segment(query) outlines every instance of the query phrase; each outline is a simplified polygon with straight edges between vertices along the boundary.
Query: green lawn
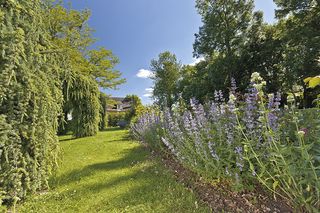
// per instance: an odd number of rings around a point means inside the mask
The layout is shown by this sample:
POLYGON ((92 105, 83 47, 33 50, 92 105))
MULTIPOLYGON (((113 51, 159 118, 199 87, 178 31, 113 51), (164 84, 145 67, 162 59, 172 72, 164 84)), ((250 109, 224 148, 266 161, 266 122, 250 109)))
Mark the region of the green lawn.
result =
POLYGON ((56 175, 50 181, 52 188, 47 192, 43 192, 28 199, 23 205, 18 208, 18 212, 58 212, 62 213, 67 212, 170 212, 178 213, 193 212, 210 212, 206 206, 197 202, 194 194, 175 181, 171 173, 163 166, 159 160, 151 158, 149 152, 143 148, 140 144, 127 138, 127 131, 122 130, 111 129, 100 133, 94 137, 78 139, 73 139, 69 136, 61 137, 62 161, 56 175))

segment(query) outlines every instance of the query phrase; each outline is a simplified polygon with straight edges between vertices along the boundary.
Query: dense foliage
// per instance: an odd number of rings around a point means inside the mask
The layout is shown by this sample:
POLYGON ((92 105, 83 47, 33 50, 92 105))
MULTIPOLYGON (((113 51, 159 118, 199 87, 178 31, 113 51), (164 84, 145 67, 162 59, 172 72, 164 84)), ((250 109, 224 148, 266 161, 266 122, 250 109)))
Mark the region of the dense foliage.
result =
POLYGON ((100 117, 99 126, 99 130, 105 130, 107 128, 108 124, 108 116, 107 112, 108 104, 109 97, 104 93, 102 93, 101 91, 99 100, 100 104, 100 117))
POLYGON ((47 179, 56 161, 58 150, 58 143, 56 132, 58 124, 57 120, 63 101, 61 86, 61 65, 60 61, 64 58, 55 53, 49 54, 45 52, 56 46, 51 39, 46 23, 44 6, 41 2, 37 1, 1 1, 0 8, 0 67, 1 71, 0 84, 0 186, 0 203, 4 200, 15 203, 29 192, 33 192, 47 187, 47 179))
POLYGON ((132 128, 133 133, 140 139, 155 149, 168 151, 173 155, 184 165, 211 181, 216 180, 228 182, 238 189, 242 189, 258 181, 269 190, 273 192, 275 196, 285 198, 299 210, 306 209, 315 213, 319 209, 320 169, 320 123, 319 110, 300 110, 295 107, 293 96, 288 97, 289 106, 285 109, 278 108, 282 102, 280 93, 265 95, 264 90, 266 83, 257 73, 252 73, 251 85, 242 102, 238 99, 243 96, 237 92, 235 82, 233 81, 227 103, 221 91, 215 92, 215 100, 207 102, 203 105, 192 100, 190 110, 167 109, 161 113, 154 111, 143 115, 132 128))
POLYGON ((141 111, 143 111, 145 107, 144 107, 140 98, 136 95, 127 95, 124 100, 125 102, 129 102, 131 106, 131 107, 126 113, 125 119, 129 122, 127 123, 130 124, 132 122, 140 115, 141 111))
POLYGON ((71 128, 75 137, 82 137, 97 134, 100 119, 99 86, 106 88, 112 88, 125 81, 120 78, 120 73, 112 68, 118 61, 111 52, 102 48, 95 50, 87 50, 93 41, 90 28, 85 24, 91 14, 87 11, 67 10, 58 3, 53 4, 49 1, 33 0, 35 1, 22 0, 20 1, 0 1, 0 139, 0 203, 14 204, 29 193, 48 188, 48 177, 56 165, 59 148, 56 134, 58 129, 64 132, 68 114, 72 114, 71 128))
POLYGON ((72 120, 71 122, 73 135, 76 137, 82 137, 91 136, 96 135, 99 129, 100 115, 100 94, 97 83, 93 80, 82 75, 76 75, 71 84, 69 90, 68 105, 72 107, 72 120))
POLYGON ((154 90, 153 91, 153 95, 156 100, 158 105, 162 107, 171 107, 174 103, 176 99, 177 95, 177 84, 179 76, 180 68, 180 64, 179 64, 175 55, 168 52, 160 53, 158 59, 151 60, 151 69, 154 74, 153 79, 155 82, 154 90))

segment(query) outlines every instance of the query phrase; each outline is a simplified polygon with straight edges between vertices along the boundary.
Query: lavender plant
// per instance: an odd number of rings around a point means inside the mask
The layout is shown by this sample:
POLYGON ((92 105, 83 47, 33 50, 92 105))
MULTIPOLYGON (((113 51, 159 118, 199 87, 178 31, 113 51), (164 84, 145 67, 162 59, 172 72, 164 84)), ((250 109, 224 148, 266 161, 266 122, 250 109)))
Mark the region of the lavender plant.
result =
POLYGON ((303 114, 295 108, 292 98, 288 97, 290 105, 287 109, 280 109, 281 93, 265 95, 263 89, 266 84, 257 72, 252 74, 250 87, 242 102, 238 96, 235 81, 232 79, 229 97, 224 97, 221 91, 215 91, 215 100, 201 105, 195 100, 190 101, 190 110, 185 109, 183 113, 179 110, 172 111, 167 109, 160 113, 148 113, 143 116, 132 127, 138 138, 157 148, 164 148, 172 154, 184 165, 209 180, 228 181, 238 187, 242 187, 249 180, 257 180, 268 189, 274 193, 275 197, 283 197, 297 207, 316 212, 320 207, 319 201, 320 151, 320 137, 316 136, 320 134, 320 120, 319 111, 313 111, 308 122, 312 120, 315 125, 306 126, 303 114))
POLYGON ((161 129, 163 129, 163 121, 161 120, 159 112, 155 110, 151 110, 140 116, 134 124, 131 124, 131 134, 137 139, 143 142, 145 142, 149 144, 153 149, 158 149, 160 145, 159 141, 161 137, 161 129))
MULTIPOLYGON (((240 122, 239 113, 237 116, 238 125, 242 131, 245 150, 245 158, 250 166, 250 170, 263 185, 277 195, 287 199, 298 208, 303 207, 310 211, 315 212, 320 208, 319 197, 320 182, 319 179, 319 166, 317 167, 316 155, 312 155, 312 148, 319 144, 319 140, 311 141, 306 141, 305 138, 306 131, 299 126, 298 112, 295 107, 293 98, 289 95, 287 101, 290 105, 287 111, 282 112, 286 115, 286 119, 279 120, 279 108, 280 94, 275 95, 271 94, 266 98, 263 91, 264 83, 258 73, 254 73, 251 78, 252 88, 252 93, 255 98, 258 116, 257 127, 259 139, 253 135, 251 131, 245 131, 244 124, 240 122), (292 138, 288 133, 292 131, 287 128, 289 123, 293 123, 295 134, 292 138)), ((314 127, 319 131, 319 126, 314 127)))

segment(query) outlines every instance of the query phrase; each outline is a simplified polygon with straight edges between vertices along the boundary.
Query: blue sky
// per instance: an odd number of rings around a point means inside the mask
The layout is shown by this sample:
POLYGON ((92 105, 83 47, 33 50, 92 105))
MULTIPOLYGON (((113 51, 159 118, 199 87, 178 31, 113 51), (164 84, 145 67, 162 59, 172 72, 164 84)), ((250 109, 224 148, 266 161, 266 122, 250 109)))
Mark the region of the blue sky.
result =
MULTIPOLYGON (((201 25, 201 19, 195 8, 195 0, 72 0, 72 8, 77 9, 83 9, 87 8, 91 10, 92 14, 88 24, 95 30, 94 35, 98 40, 93 47, 103 46, 108 49, 112 50, 115 55, 120 58, 120 64, 115 68, 121 71, 127 80, 126 84, 119 86, 119 90, 105 90, 105 92, 114 96, 124 96, 128 94, 135 94, 142 98, 144 104, 152 102, 148 95, 153 84, 151 79, 141 78, 150 67, 150 61, 158 56, 158 54, 164 51, 169 51, 176 54, 178 59, 184 64, 189 64, 195 61, 192 56, 193 49, 192 45, 194 41, 194 35, 198 30, 201 25), (137 76, 140 69, 140 77, 137 76)), ((256 0, 256 9, 264 11, 265 19, 269 23, 274 21, 274 12, 275 6, 272 0, 256 0)))

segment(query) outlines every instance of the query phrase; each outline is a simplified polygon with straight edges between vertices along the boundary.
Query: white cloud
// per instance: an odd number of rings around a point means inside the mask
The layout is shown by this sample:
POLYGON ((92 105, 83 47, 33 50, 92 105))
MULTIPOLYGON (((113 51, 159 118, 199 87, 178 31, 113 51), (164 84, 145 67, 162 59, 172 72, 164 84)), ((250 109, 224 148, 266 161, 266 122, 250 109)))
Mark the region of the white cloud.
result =
POLYGON ((146 93, 142 96, 147 97, 152 97, 153 95, 153 88, 147 88, 145 89, 146 93))
POLYGON ((153 72, 149 70, 144 69, 140 69, 136 75, 137 77, 142 78, 150 78, 154 76, 153 72))
POLYGON ((199 57, 201 58, 194 58, 192 63, 189 64, 190 66, 194 66, 200 62, 205 60, 204 57, 199 57))
POLYGON ((152 94, 147 93, 142 96, 146 97, 152 97, 152 94))

